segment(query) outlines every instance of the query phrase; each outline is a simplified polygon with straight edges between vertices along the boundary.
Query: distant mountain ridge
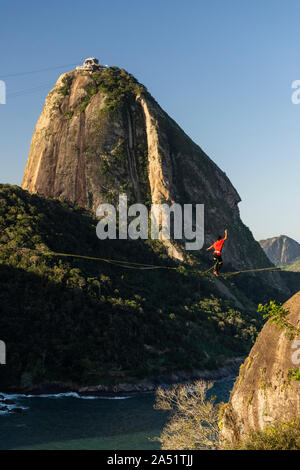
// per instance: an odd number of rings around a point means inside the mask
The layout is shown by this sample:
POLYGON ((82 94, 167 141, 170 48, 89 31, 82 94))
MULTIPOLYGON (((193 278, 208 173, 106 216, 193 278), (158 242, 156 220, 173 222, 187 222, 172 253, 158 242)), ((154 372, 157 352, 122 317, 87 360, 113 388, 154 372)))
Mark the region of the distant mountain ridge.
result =
POLYGON ((276 266, 283 265, 287 266, 295 262, 300 256, 300 244, 293 239, 285 235, 280 235, 280 236, 258 241, 268 257, 276 266))

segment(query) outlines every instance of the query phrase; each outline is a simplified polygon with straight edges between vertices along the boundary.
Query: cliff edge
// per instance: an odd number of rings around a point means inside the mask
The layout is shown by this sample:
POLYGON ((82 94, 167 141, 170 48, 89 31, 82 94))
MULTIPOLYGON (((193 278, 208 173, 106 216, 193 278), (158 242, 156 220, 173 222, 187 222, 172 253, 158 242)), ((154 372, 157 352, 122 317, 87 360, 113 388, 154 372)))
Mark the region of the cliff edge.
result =
MULTIPOLYGON (((281 422, 294 421, 300 414, 300 384, 299 375, 300 351, 300 335, 296 336, 291 340, 286 334, 286 330, 281 330, 276 326, 268 321, 263 328, 258 337, 246 360, 240 369, 240 373, 232 390, 229 402, 225 407, 221 427, 221 435, 223 443, 236 444, 252 430, 262 430, 266 425, 281 422)), ((300 324, 300 291, 285 303, 284 308, 289 311, 287 319, 291 324, 299 328, 300 324)))

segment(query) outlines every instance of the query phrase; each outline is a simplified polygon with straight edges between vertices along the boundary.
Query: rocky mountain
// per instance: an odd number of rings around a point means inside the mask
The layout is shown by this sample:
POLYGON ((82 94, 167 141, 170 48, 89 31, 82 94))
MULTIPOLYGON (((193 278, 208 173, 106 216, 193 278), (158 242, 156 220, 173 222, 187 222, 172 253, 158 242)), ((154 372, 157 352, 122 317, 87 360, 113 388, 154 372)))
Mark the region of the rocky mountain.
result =
MULTIPOLYGON (((300 337, 298 333, 291 340, 285 328, 281 329, 268 320, 258 337, 246 360, 240 369, 240 373, 233 388, 228 405, 225 407, 221 425, 223 442, 227 441, 232 445, 236 444, 247 436, 250 431, 262 430, 268 424, 276 425, 281 422, 292 422, 300 416, 300 377, 299 373, 300 337)), ((289 311, 287 321, 299 330, 300 326, 300 291, 285 303, 284 308, 289 311)))
POLYGON ((247 354, 262 324, 262 317, 256 313, 257 303, 273 299, 286 300, 291 293, 299 290, 299 273, 246 273, 226 279, 200 273, 212 267, 212 258, 205 251, 185 253, 183 246, 173 242, 170 246, 155 240, 99 240, 96 236, 95 208, 102 202, 117 203, 119 192, 126 192, 130 202, 157 203, 205 204, 205 226, 206 246, 228 227, 229 236, 224 253, 224 270, 272 267, 271 263, 240 218, 238 206, 239 196, 225 174, 179 127, 161 108, 142 85, 124 70, 114 67, 96 72, 77 70, 62 75, 48 96, 34 133, 22 184, 23 189, 0 184, 0 325, 1 337, 10 347, 8 367, 0 369, 0 380, 2 384, 28 390, 37 383, 62 381, 74 390, 76 385, 91 386, 135 383, 139 380, 181 370, 214 370, 228 360, 247 354), (122 264, 118 266, 69 256, 51 255, 48 251, 119 260, 122 264), (159 269, 125 269, 127 261, 176 268, 171 270, 159 269))
MULTIPOLYGON (((47 97, 44 108, 36 126, 24 175, 22 187, 30 192, 67 200, 89 210, 95 210, 100 202, 116 202, 120 192, 126 192, 130 202, 157 203, 165 202, 169 203, 194 204, 205 203, 205 243, 210 244, 227 226, 230 234, 224 254, 225 262, 235 267, 267 267, 272 265, 254 239, 250 231, 241 221, 238 206, 240 197, 226 175, 182 130, 157 103, 146 89, 130 74, 113 66, 101 71, 91 72, 77 70, 63 74, 47 97)), ((278 287, 282 286, 277 275, 268 273, 265 278, 278 287)), ((177 256, 182 259, 182 255, 177 252, 177 256)))
POLYGON ((289 265, 295 262, 300 256, 300 244, 296 241, 289 237, 284 235, 279 235, 281 236, 271 238, 264 240, 259 241, 261 246, 270 260, 277 266, 282 266, 289 265))

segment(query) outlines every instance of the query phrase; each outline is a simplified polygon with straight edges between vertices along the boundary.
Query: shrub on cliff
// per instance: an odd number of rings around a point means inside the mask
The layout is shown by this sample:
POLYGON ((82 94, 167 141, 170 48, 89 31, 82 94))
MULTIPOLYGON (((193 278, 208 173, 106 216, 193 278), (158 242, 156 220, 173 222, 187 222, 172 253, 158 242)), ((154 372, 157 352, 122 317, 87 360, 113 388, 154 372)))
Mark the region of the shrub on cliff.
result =
POLYGON ((267 426, 262 431, 252 431, 239 445, 234 448, 236 450, 300 450, 300 418, 299 420, 282 423, 279 423, 267 426))

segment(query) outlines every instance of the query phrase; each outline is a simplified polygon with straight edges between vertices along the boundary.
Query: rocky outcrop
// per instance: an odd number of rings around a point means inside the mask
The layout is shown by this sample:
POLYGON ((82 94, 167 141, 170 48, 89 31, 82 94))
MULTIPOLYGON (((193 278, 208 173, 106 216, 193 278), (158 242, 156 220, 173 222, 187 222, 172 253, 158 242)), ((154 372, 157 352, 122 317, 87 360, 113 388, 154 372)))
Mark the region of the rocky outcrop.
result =
MULTIPOLYGON (((63 74, 47 97, 44 108, 36 126, 23 179, 22 187, 32 193, 38 193, 49 197, 65 199, 94 212, 99 203, 116 201, 119 192, 126 192, 130 202, 142 202, 147 204, 164 202, 171 203, 192 204, 203 203, 205 207, 205 243, 211 243, 228 226, 230 234, 224 255, 225 262, 235 267, 265 267, 271 264, 250 232, 240 219, 238 205, 240 197, 226 175, 182 130, 161 108, 142 85, 124 70, 113 68, 100 72, 88 72, 77 70, 63 74)), ((283 286, 276 275, 268 274, 270 283, 283 286)), ((183 259, 179 251, 175 249, 175 258, 183 259)))
MULTIPOLYGON (((292 340, 287 336, 285 330, 281 330, 272 323, 267 322, 257 339, 255 344, 246 360, 241 366, 239 375, 232 390, 229 402, 223 409, 223 417, 221 421, 221 437, 224 444, 228 443, 235 445, 252 430, 261 430, 266 425, 271 423, 291 421, 300 416, 300 381, 298 376, 300 359, 300 335, 292 340)), ((295 326, 300 327, 300 291, 285 303, 285 308, 289 310, 288 321, 295 326)))
POLYGON ((277 266, 288 265, 295 262, 297 258, 300 258, 300 244, 296 241, 289 237, 282 234, 281 236, 259 241, 261 246, 270 260, 277 266))
POLYGON ((17 407, 15 406, 16 404, 14 400, 8 399, 6 398, 2 395, 0 395, 0 412, 11 413, 23 413, 23 409, 21 407, 17 407))

